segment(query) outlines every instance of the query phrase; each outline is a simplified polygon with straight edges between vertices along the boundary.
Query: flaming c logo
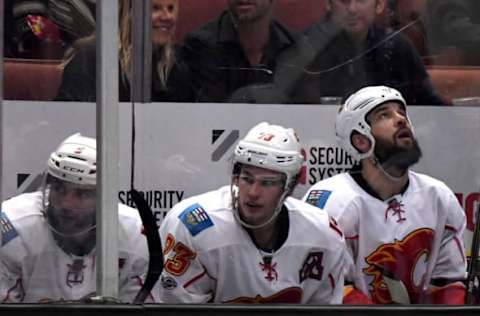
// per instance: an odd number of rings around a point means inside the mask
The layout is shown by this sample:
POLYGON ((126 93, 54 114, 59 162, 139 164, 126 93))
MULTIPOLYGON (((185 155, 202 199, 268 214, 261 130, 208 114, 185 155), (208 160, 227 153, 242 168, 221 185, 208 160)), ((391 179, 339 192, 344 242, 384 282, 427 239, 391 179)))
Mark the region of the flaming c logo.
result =
POLYGON ((382 275, 385 275, 397 280, 402 281, 409 295, 411 303, 419 303, 427 265, 430 254, 434 236, 434 231, 430 229, 424 228, 413 231, 402 240, 380 246, 365 259, 368 265, 363 271, 374 278, 370 285, 370 290, 372 298, 375 303, 384 304, 392 303, 389 291, 382 275))

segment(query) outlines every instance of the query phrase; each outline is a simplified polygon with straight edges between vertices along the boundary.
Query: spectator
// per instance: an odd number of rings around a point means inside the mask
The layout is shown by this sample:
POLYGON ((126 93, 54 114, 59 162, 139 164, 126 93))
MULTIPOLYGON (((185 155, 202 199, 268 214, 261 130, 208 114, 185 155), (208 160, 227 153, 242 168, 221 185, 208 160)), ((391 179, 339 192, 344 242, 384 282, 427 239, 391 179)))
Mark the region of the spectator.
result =
MULTIPOLYGON (((45 183, 42 191, 23 194, 3 202, 0 217, 1 232, 0 261, 0 302, 5 303, 21 302, 28 303, 80 300, 96 294, 96 269, 95 264, 96 250, 96 144, 95 139, 84 137, 79 134, 74 134, 62 142, 49 158, 45 183)), ((145 236, 141 234, 142 224, 136 210, 119 204, 119 298, 124 302, 132 302, 140 288, 148 266, 148 251, 145 236)))
MULTIPOLYGON (((152 20, 152 49, 153 53, 152 68, 152 101, 187 101, 191 99, 186 67, 180 61, 176 60, 174 44, 175 28, 178 15, 178 0, 152 0, 151 16, 152 20)), ((56 100, 61 101, 96 101, 96 52, 95 37, 92 36, 79 44, 76 52, 71 60, 67 61, 63 73, 63 79, 56 100)), ((121 0, 119 8, 119 21, 120 25, 119 38, 119 68, 119 97, 120 101, 130 101, 130 85, 132 78, 132 64, 131 20, 132 0, 121 0)))
POLYGON ((325 210, 336 219, 339 225, 344 231, 348 247, 355 261, 355 267, 347 279, 352 282, 357 292, 380 304, 398 303, 407 304, 463 304, 465 293, 466 262, 463 235, 466 225, 465 214, 452 191, 442 181, 409 170, 421 157, 421 151, 416 139, 407 112, 405 100, 397 90, 383 86, 372 86, 361 89, 348 98, 345 104, 337 115, 335 129, 338 141, 342 148, 359 161, 361 165, 348 172, 319 182, 310 188, 304 198, 308 202, 325 210))
POLYGON ((343 272, 349 262, 342 234, 324 213, 307 204, 290 197, 297 183, 303 159, 300 144, 293 130, 264 122, 253 127, 234 150, 232 184, 211 192, 187 199, 176 205, 167 215, 160 227, 160 234, 164 245, 165 267, 161 277, 161 301, 168 303, 182 302, 187 303, 292 303, 333 304, 341 302, 343 286, 343 272))
POLYGON ((273 0, 228 0, 228 8, 216 18, 197 30, 187 35, 181 46, 181 53, 191 71, 191 78, 196 94, 197 101, 208 102, 226 102, 236 90, 248 85, 277 82, 281 88, 289 85, 290 80, 300 73, 295 65, 306 57, 309 61, 314 58, 313 49, 302 35, 293 32, 272 17, 273 0))
POLYGON ((454 48, 461 54, 462 64, 480 66, 480 2, 476 0, 432 0, 427 2, 427 8, 425 12, 425 16, 427 29, 427 37, 430 51, 434 56, 442 53, 445 49, 454 48))
POLYGON ((336 96, 344 99, 350 94, 362 87, 369 85, 387 84, 401 91, 409 104, 420 105, 439 105, 444 103, 433 89, 430 79, 419 56, 408 40, 398 33, 391 33, 384 27, 377 25, 375 21, 379 15, 383 13, 386 0, 328 0, 328 12, 324 18, 310 27, 306 33, 312 43, 318 51, 317 57, 306 69, 305 75, 297 84, 292 99, 299 103, 320 103, 321 96, 336 96))

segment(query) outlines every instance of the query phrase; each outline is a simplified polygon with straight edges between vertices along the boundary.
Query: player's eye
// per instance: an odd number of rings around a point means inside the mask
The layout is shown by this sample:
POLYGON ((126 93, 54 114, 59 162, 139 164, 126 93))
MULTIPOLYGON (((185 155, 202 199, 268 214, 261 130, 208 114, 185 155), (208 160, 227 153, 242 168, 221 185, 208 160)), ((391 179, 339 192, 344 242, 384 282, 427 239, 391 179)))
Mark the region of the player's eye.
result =
POLYGON ((240 181, 244 182, 245 183, 250 185, 254 184, 255 180, 256 179, 252 176, 244 174, 240 174, 239 177, 240 181))
POLYGON ((251 175, 241 173, 239 176, 240 181, 244 182, 245 184, 252 185, 257 181, 258 181, 261 186, 264 187, 272 187, 276 186, 283 185, 284 181, 284 177, 255 177, 251 175))
POLYGON ((283 179, 278 179, 279 178, 275 179, 259 179, 260 183, 263 187, 271 187, 278 186, 282 184, 283 184, 283 179))

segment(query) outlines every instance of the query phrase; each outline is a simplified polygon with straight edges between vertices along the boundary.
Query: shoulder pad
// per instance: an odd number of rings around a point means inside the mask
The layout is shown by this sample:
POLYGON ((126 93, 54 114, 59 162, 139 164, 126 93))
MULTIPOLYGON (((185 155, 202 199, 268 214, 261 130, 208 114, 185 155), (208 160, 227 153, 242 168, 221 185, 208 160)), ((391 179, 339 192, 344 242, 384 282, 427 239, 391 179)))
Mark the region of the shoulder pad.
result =
POLYGON ((16 230, 10 221, 5 213, 0 211, 0 226, 1 238, 1 242, 0 246, 2 246, 6 244, 13 239, 18 236, 18 234, 16 230))
POLYGON ((327 201, 332 192, 333 191, 323 190, 312 190, 309 194, 306 200, 306 202, 321 209, 325 207, 327 201))
POLYGON ((190 232, 193 237, 205 229, 214 225, 212 221, 207 213, 200 204, 197 203, 190 206, 183 211, 178 217, 180 219, 190 232))

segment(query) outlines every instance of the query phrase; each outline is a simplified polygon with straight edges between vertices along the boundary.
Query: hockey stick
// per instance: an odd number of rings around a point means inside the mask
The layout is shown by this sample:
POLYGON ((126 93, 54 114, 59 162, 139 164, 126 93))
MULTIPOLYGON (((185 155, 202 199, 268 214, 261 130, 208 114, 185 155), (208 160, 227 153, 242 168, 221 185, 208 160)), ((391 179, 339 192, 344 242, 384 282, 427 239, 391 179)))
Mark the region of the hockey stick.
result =
MULTIPOLYGON (((142 304, 148 296, 158 280, 163 269, 163 253, 162 246, 155 218, 151 209, 144 197, 134 188, 135 160, 135 103, 132 97, 132 109, 131 152, 131 190, 132 198, 137 208, 141 218, 147 242, 149 254, 149 263, 146 277, 141 289, 137 294, 133 302, 135 304, 142 304)), ((132 92, 134 88, 134 84, 132 84, 132 92)))
POLYGON ((132 188, 131 193, 138 210, 144 227, 149 253, 149 262, 148 269, 144 283, 133 301, 134 304, 142 304, 150 293, 162 272, 164 263, 163 260, 162 247, 157 225, 156 220, 148 204, 140 193, 136 190, 132 188))
POLYGON ((131 190, 132 198, 136 206, 142 221, 147 242, 149 254, 149 262, 146 277, 144 283, 133 301, 134 304, 142 304, 148 296, 158 280, 163 269, 164 264, 163 259, 162 246, 156 222, 156 220, 150 207, 142 195, 138 191, 134 189, 134 177, 135 155, 135 104, 132 100, 132 123, 131 172, 131 190))
POLYGON ((478 280, 479 271, 478 270, 478 258, 480 242, 480 201, 477 207, 477 212, 475 218, 475 227, 473 236, 471 244, 470 261, 468 268, 467 280, 466 281, 466 292, 465 303, 468 305, 472 305, 474 301, 475 295, 478 295, 478 283, 476 286, 474 281, 478 280))

